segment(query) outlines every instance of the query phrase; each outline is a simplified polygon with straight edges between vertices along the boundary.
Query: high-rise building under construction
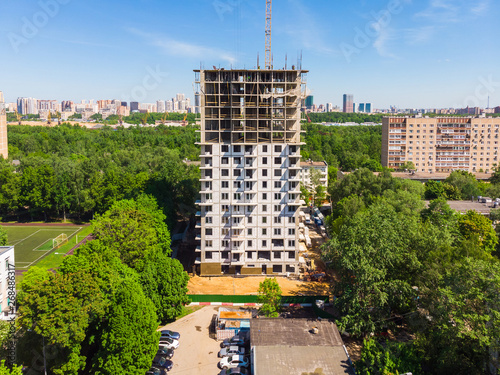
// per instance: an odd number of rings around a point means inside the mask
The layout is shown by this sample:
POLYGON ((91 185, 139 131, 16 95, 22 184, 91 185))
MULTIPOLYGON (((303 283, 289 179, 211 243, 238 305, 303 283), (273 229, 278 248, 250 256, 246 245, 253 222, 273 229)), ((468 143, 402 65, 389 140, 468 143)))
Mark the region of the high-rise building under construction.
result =
POLYGON ((196 253, 201 275, 239 274, 246 275, 268 274, 281 275, 298 273, 299 236, 298 232, 299 208, 304 202, 300 200, 300 188, 301 104, 304 97, 307 71, 294 69, 236 70, 213 69, 209 70, 196 70, 196 91, 200 93, 201 125, 201 193, 198 227, 202 232, 196 237, 201 241, 196 253))

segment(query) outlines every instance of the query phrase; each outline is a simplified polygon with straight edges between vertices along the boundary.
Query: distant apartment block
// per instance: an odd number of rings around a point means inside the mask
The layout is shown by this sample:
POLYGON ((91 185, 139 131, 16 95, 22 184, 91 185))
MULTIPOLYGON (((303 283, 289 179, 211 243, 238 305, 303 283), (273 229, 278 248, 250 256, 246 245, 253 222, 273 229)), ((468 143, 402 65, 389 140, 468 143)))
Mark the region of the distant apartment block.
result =
POLYGON ((382 128, 382 166, 398 169, 407 162, 412 162, 418 172, 436 173, 449 172, 456 170, 463 170, 471 172, 491 172, 494 165, 499 163, 500 139, 500 118, 472 117, 442 117, 432 118, 418 117, 384 117, 382 128))
POLYGON ((324 161, 320 162, 306 161, 302 161, 300 165, 301 165, 300 178, 302 184, 308 188, 312 188, 311 177, 311 170, 314 169, 319 171, 321 175, 320 180, 320 185, 328 189, 328 164, 324 161))
POLYGON ((346 113, 353 113, 354 111, 354 104, 353 95, 348 94, 344 94, 343 97, 343 112, 346 113))
POLYGON ((9 319, 10 311, 10 302, 14 302, 9 298, 9 283, 15 287, 15 280, 9 280, 9 276, 13 276, 9 272, 10 269, 14 269, 15 262, 14 253, 14 246, 0 246, 0 319, 5 320, 9 319))
POLYGON ((4 157, 3 158, 7 159, 8 157, 8 147, 7 128, 6 107, 4 101, 3 93, 0 90, 0 155, 4 157))
POLYGON ((195 263, 199 265, 201 275, 241 274, 246 275, 282 275, 298 273, 299 247, 299 207, 304 203, 300 199, 300 132, 301 106, 307 70, 221 70, 195 70, 197 87, 195 91, 200 92, 201 122, 201 193, 198 229, 200 233, 197 237, 200 242, 195 263))

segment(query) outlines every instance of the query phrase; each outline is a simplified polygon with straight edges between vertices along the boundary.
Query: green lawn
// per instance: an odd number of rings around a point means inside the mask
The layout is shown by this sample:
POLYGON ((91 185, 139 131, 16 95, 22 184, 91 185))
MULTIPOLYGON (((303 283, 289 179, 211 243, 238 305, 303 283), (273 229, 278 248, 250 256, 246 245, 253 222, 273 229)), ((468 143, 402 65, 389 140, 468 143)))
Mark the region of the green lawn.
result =
POLYGON ((84 236, 88 234, 88 227, 78 226, 24 226, 15 226, 3 226, 7 233, 9 245, 15 245, 15 261, 17 270, 26 270, 31 266, 49 257, 60 255, 55 253, 66 253, 76 244, 77 234, 80 241, 84 236), (63 233, 67 235, 68 239, 68 244, 56 249, 52 248, 52 240, 63 233), (84 234, 81 229, 83 229, 87 229, 84 234))

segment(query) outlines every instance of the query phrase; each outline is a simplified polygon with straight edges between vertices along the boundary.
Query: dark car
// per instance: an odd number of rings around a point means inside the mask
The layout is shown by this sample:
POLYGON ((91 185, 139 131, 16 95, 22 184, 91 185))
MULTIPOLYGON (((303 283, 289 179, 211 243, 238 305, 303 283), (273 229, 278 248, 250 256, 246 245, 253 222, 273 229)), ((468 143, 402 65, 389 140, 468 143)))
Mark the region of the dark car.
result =
POLYGON ((224 369, 218 374, 221 375, 248 375, 249 373, 247 369, 239 367, 235 367, 237 368, 225 369, 224 369))
POLYGON ((170 348, 170 349, 160 346, 160 347, 158 350, 157 355, 170 359, 172 358, 174 354, 174 350, 170 348))
POLYGON ((169 360, 164 357, 157 355, 153 360, 153 365, 156 367, 160 367, 165 369, 168 371, 170 371, 171 370, 173 366, 173 362, 169 360))
POLYGON ((243 338, 239 336, 233 336, 232 338, 226 339, 221 343, 221 346, 222 348, 232 346, 244 346, 246 342, 247 341, 243 338))
POLYGON ((152 366, 146 373, 146 375, 165 375, 167 373, 166 369, 164 369, 152 366))
POLYGON ((169 330, 163 330, 159 332, 161 332, 161 336, 165 336, 169 337, 173 339, 179 340, 180 338, 180 333, 169 330))

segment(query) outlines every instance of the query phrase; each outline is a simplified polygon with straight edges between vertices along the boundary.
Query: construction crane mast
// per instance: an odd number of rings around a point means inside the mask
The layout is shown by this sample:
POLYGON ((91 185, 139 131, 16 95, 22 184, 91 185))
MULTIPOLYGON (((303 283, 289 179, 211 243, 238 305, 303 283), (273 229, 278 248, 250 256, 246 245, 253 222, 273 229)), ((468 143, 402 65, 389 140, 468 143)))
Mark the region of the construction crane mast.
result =
POLYGON ((265 61, 265 69, 272 69, 272 63, 271 44, 271 40, 272 18, 272 0, 266 0, 266 28, 265 32, 266 38, 265 61))

